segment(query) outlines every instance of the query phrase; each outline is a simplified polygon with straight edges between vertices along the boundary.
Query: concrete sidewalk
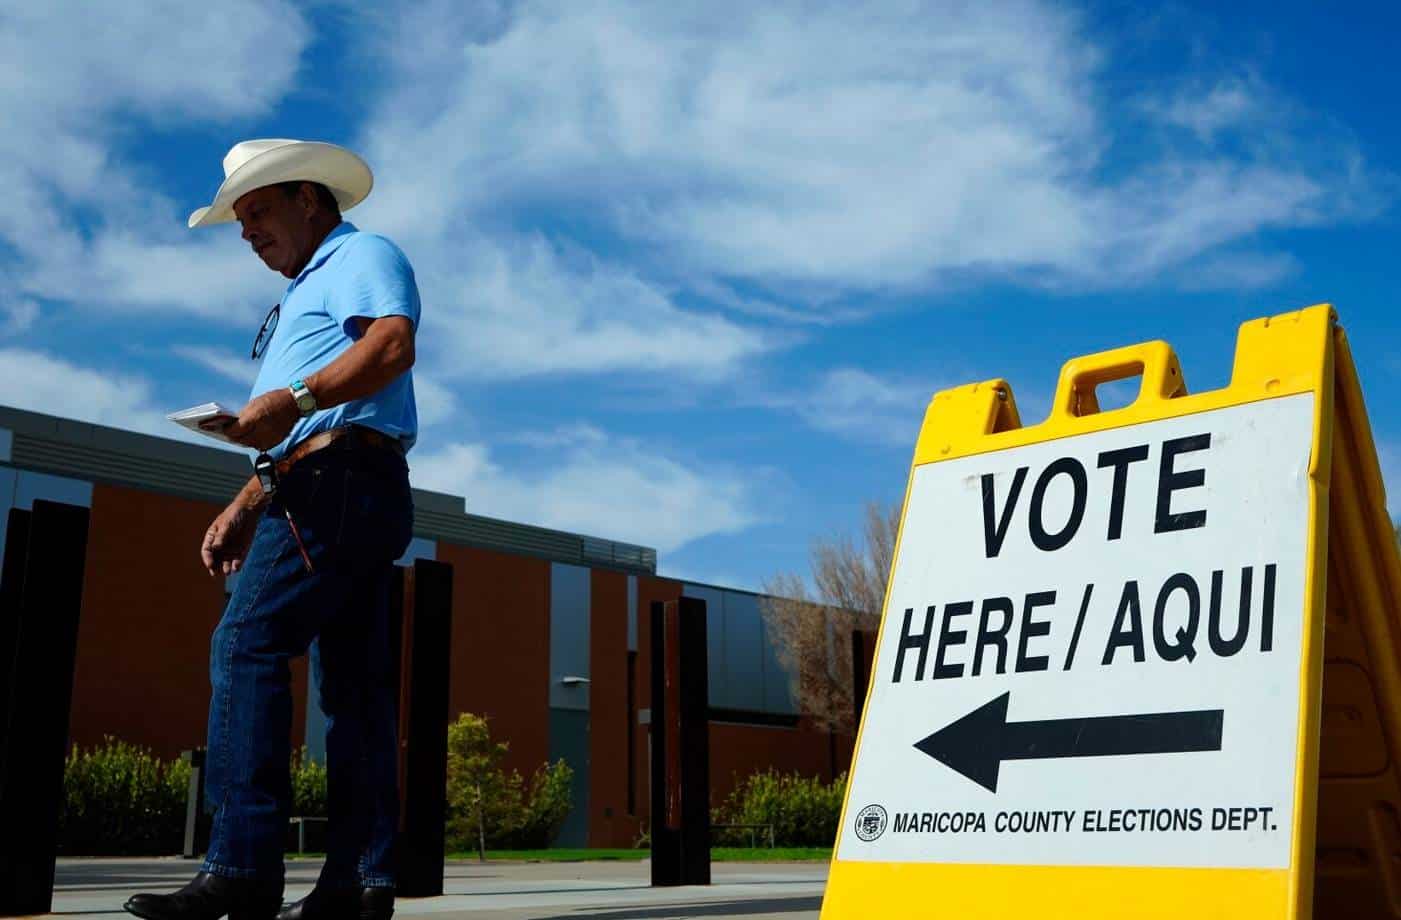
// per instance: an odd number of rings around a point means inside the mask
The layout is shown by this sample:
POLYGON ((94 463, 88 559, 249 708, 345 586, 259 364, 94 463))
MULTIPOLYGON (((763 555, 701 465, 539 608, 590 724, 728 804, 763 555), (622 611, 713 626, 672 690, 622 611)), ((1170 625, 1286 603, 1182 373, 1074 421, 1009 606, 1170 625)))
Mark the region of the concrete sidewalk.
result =
MULTIPOLYGON (((578 917, 599 920, 652 920, 737 917, 752 920, 817 920, 827 873, 827 864, 715 863, 712 886, 662 889, 649 888, 649 867, 644 863, 602 862, 572 863, 518 863, 461 861, 446 864, 444 897, 398 900, 395 917, 427 916, 449 920, 456 918, 514 920, 561 920, 578 917)), ((126 918, 120 906, 137 891, 171 892, 185 883, 198 870, 195 862, 176 859, 62 860, 57 868, 53 917, 126 918)), ((298 899, 310 889, 320 869, 320 861, 300 860, 289 862, 286 900, 298 899)))

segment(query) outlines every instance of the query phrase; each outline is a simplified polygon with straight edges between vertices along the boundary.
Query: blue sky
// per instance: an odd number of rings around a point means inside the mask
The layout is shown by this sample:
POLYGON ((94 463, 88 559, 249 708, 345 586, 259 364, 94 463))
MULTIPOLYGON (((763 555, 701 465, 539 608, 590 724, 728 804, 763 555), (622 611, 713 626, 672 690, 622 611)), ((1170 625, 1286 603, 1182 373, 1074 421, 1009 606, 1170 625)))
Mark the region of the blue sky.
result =
POLYGON ((424 431, 412 458, 416 485, 465 495, 469 510, 657 546, 663 574, 752 588, 781 571, 804 571, 812 538, 858 530, 862 502, 898 500, 925 401, 938 388, 999 375, 1011 380, 1028 423, 1044 417, 1060 363, 1075 355, 1159 337, 1176 347, 1191 390, 1224 385, 1241 321, 1326 300, 1336 303, 1353 342, 1388 478, 1401 477, 1401 355, 1395 287, 1400 136, 1394 9, 1338 15, 1309 4, 1219 4, 885 3, 428 2, 407 4, 150 2, 103 7, 56 1, 0 13, 0 264, 0 402, 170 436, 164 412, 212 398, 241 404, 253 375, 247 344, 282 287, 228 227, 193 234, 183 218, 213 195, 226 148, 244 137, 295 137, 347 143, 376 169, 376 191, 348 219, 396 239, 414 262, 425 301, 417 378, 424 431))

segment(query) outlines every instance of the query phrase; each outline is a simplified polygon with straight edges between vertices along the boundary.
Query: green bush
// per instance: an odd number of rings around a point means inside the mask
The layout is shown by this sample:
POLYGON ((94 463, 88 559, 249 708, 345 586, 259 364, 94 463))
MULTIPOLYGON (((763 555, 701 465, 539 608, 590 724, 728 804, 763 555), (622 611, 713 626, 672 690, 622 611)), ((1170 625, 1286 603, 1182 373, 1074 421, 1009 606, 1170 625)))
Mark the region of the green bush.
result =
POLYGON ((525 849, 549 847, 570 811, 572 771, 563 761, 538 767, 528 786, 517 771, 506 772, 502 765, 509 748, 507 743, 491 741, 487 719, 465 712, 449 727, 447 774, 447 844, 449 850, 482 850, 483 846, 494 849, 525 849))
MULTIPOLYGON (((782 847, 832 846, 835 841, 846 784, 846 775, 842 774, 826 785, 818 777, 803 777, 796 773, 783 774, 771 770, 747 776, 713 814, 714 823, 773 825, 775 846, 782 847)), ((747 846, 751 840, 749 830, 736 829, 717 832, 715 840, 716 845, 747 846)), ((755 838, 767 843, 761 830, 755 838)))
MULTIPOLYGON (((191 766, 181 758, 163 762, 147 749, 108 737, 98 746, 87 750, 75 745, 65 762, 63 803, 59 825, 59 852, 65 855, 169 855, 182 851, 191 766)), ((306 758, 304 749, 293 754, 290 767, 294 815, 321 817, 326 816, 326 771, 323 765, 306 758)))
POLYGON ((572 769, 561 759, 553 764, 544 764, 538 767, 532 779, 525 799, 522 819, 514 835, 502 845, 507 848, 524 849, 545 848, 551 844, 561 828, 571 809, 572 769))
POLYGON ((86 751, 75 745, 66 761, 64 775, 64 801, 59 824, 59 852, 67 855, 137 855, 178 853, 182 847, 190 769, 189 764, 179 759, 166 763, 157 758, 148 750, 106 736, 102 744, 86 751))
POLYGON ((324 764, 310 758, 304 747, 293 752, 290 767, 292 793, 292 816, 313 817, 327 817, 327 773, 324 764))
MULTIPOLYGON (((65 764, 63 809, 60 816, 59 851, 66 855, 149 855, 178 853, 182 849, 190 770, 189 764, 179 759, 164 763, 147 749, 109 737, 92 750, 74 746, 65 764)), ((573 773, 563 761, 539 767, 527 785, 517 771, 506 772, 501 765, 509 746, 491 741, 485 719, 464 713, 449 730, 447 841, 452 849, 476 849, 480 828, 484 828, 487 847, 517 849, 546 848, 552 842, 570 811, 573 773)), ((294 752, 289 765, 293 816, 322 817, 327 816, 327 775, 325 765, 307 757, 305 748, 294 752)))

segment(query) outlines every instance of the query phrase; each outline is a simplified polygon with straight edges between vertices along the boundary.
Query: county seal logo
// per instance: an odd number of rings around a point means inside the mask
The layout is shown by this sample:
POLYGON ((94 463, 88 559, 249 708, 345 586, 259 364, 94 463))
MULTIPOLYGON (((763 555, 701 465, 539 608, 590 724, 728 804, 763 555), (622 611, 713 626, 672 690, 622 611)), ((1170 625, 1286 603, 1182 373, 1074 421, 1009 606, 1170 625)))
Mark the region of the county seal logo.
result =
POLYGON ((865 807, 858 813, 855 823, 855 831, 859 839, 864 842, 872 842, 881 836, 887 827, 888 817, 886 810, 878 804, 872 804, 865 807))

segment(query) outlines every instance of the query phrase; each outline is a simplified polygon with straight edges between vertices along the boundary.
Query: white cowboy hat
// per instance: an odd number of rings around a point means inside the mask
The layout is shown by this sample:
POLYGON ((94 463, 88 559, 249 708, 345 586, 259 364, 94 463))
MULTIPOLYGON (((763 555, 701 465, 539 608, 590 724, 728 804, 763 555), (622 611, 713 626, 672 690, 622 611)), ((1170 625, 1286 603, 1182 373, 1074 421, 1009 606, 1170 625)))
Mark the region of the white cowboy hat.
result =
POLYGON ((363 201, 371 191, 373 178, 370 168, 358 155, 334 144, 286 139, 258 139, 240 142, 232 147, 223 159, 225 178, 212 203, 191 213, 187 224, 192 228, 236 220, 232 205, 241 197, 254 189, 289 181, 304 181, 320 183, 329 189, 343 212, 363 201))

